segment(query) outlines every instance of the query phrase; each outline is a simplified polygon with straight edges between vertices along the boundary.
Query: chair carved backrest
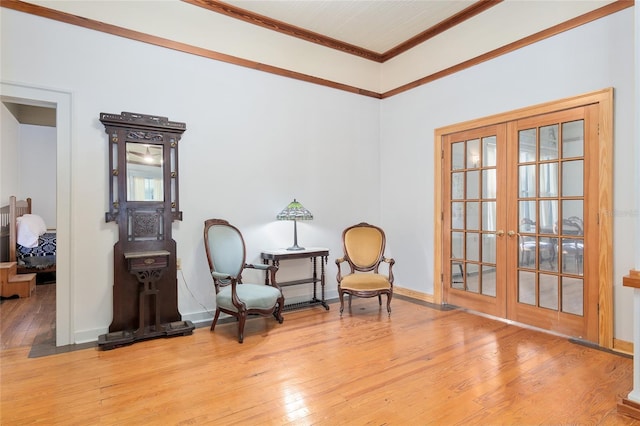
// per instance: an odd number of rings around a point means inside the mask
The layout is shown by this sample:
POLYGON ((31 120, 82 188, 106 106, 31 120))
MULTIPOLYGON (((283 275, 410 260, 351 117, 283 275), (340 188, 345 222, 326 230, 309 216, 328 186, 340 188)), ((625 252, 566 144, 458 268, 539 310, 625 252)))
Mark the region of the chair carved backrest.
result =
POLYGON ((356 271, 363 272, 373 271, 378 274, 379 266, 383 259, 386 240, 384 232, 377 226, 360 223, 344 230, 343 235, 343 245, 345 257, 349 264, 352 272, 356 271))
POLYGON ((393 292, 393 274, 392 270, 395 260, 384 256, 386 241, 385 233, 381 228, 364 222, 345 228, 342 234, 344 257, 335 260, 338 270, 337 277, 340 302, 340 314, 342 315, 344 308, 344 294, 349 295, 349 307, 351 307, 351 296, 364 297, 377 297, 381 306, 381 294, 387 294, 387 312, 391 313, 390 304, 393 292), (384 262, 388 265, 388 275, 379 274, 380 264, 384 262), (340 266, 344 261, 349 265, 350 273, 344 276, 340 266))
MULTIPOLYGON (((241 233, 236 227, 223 220, 212 220, 205 224, 207 231, 206 242, 205 247, 209 264, 210 271, 222 273, 232 276, 237 277, 238 283, 241 283, 241 274, 245 264, 246 256, 246 247, 241 233)), ((216 293, 220 292, 220 288, 230 284, 230 280, 227 280, 214 278, 216 293)))
POLYGON ((238 318, 238 341, 242 344, 244 337, 244 326, 248 316, 254 314, 265 316, 273 315, 279 323, 283 323, 282 311, 284 304, 284 297, 276 282, 275 275, 277 267, 273 265, 251 264, 246 264, 246 246, 240 230, 224 219, 207 219, 204 225, 204 241, 206 254, 216 293, 216 309, 210 330, 214 330, 221 312, 238 318), (246 269, 253 269, 264 271, 270 278, 266 282, 256 283, 242 283, 242 272, 246 269))

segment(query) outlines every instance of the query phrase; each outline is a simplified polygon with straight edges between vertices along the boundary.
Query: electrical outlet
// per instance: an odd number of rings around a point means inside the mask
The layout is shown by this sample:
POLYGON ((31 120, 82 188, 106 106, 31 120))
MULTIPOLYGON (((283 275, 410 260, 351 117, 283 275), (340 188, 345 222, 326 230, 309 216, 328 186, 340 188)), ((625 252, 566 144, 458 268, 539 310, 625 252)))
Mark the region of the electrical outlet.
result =
POLYGON ((177 258, 176 262, 176 266, 177 270, 181 270, 181 258, 177 258))

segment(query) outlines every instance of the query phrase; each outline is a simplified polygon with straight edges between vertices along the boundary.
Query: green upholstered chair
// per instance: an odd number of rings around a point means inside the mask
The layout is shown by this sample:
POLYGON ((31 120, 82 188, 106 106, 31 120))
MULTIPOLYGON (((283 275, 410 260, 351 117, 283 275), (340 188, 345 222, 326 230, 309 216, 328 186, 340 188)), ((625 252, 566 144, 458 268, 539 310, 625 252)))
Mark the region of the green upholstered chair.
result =
POLYGON ((216 311, 211 327, 213 331, 221 311, 236 318, 239 322, 238 335, 239 342, 243 343, 245 322, 249 314, 259 314, 265 316, 273 315, 279 323, 283 322, 282 311, 284 304, 284 297, 276 282, 275 275, 277 267, 272 265, 254 264, 246 264, 246 247, 241 232, 227 221, 219 219, 210 219, 205 221, 204 230, 205 249, 216 292, 216 311), (242 272, 248 268, 266 270, 270 275, 269 284, 242 283, 242 272))
POLYGON ((339 297, 341 302, 340 310, 341 316, 344 309, 344 302, 343 298, 345 294, 349 294, 349 307, 350 309, 352 296, 363 297, 372 297, 377 296, 381 307, 382 303, 381 295, 387 294, 387 312, 391 314, 390 304, 393 293, 393 277, 392 268, 396 260, 384 257, 386 240, 385 233, 381 228, 364 222, 346 228, 342 234, 344 257, 335 260, 338 270, 337 276, 339 297), (350 273, 342 276, 341 265, 344 261, 349 264, 350 273), (379 267, 383 262, 388 264, 388 275, 379 273, 379 267))

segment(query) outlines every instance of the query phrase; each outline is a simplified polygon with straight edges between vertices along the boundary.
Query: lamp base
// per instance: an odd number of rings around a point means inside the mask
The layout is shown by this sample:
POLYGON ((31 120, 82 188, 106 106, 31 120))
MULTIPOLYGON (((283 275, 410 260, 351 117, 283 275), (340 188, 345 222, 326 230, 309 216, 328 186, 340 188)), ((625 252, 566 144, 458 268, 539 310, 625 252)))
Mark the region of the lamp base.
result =
POLYGON ((296 251, 305 250, 305 248, 303 247, 298 246, 297 239, 297 222, 294 218, 294 245, 288 248, 287 249, 287 250, 292 251, 296 251))

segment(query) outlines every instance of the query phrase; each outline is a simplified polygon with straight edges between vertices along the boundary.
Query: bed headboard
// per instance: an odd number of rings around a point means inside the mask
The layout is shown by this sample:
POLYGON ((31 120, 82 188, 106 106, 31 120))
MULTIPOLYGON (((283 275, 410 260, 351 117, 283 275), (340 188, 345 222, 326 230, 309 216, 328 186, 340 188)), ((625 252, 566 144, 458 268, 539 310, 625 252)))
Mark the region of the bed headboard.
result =
POLYGON ((16 261, 17 230, 16 223, 16 219, 25 214, 31 214, 32 208, 32 201, 30 197, 25 200, 17 200, 15 196, 11 196, 9 200, 9 204, 0 208, 0 260, 3 262, 12 261, 16 261))

